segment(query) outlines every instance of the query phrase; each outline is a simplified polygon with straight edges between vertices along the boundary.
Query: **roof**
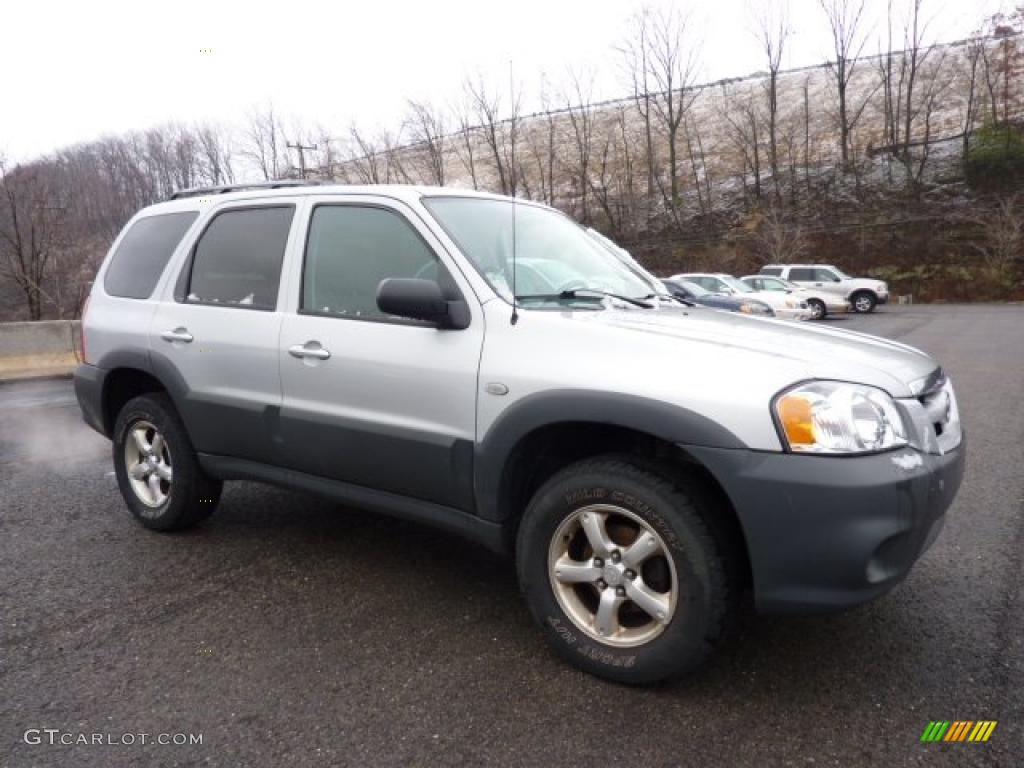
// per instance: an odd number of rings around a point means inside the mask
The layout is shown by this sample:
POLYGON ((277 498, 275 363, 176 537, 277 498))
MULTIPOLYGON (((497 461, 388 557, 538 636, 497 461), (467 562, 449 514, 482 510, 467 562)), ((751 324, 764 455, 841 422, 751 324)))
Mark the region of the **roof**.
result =
MULTIPOLYGON (((241 200, 259 200, 263 198, 337 195, 358 195, 387 197, 408 203, 417 201, 424 197, 454 196, 509 200, 509 197, 468 189, 419 185, 368 185, 326 184, 293 180, 286 180, 247 184, 227 185, 216 187, 198 187, 177 192, 167 200, 148 206, 145 210, 151 213, 203 209, 210 205, 241 200)), ((523 203, 532 203, 527 200, 516 200, 523 203)))

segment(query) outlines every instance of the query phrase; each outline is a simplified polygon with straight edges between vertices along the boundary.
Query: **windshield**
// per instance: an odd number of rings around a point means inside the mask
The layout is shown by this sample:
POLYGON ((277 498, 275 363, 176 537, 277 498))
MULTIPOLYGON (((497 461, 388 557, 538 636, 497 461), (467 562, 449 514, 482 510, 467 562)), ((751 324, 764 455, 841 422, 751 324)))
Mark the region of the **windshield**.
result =
POLYGON ((511 303, 514 294, 522 305, 581 303, 599 307, 605 295, 584 293, 589 290, 637 299, 650 297, 656 289, 632 269, 617 255, 564 215, 546 208, 504 200, 464 197, 435 197, 423 199, 424 204, 475 267, 501 297, 511 303), (516 264, 514 279, 512 274, 513 250, 516 264), (573 291, 582 291, 580 295, 569 295, 573 291))
POLYGON ((673 282, 687 291, 694 297, 698 298, 712 293, 698 284, 687 280, 674 280, 673 282))
POLYGON ((717 278, 727 285, 737 293, 755 293, 757 291, 745 283, 729 275, 721 275, 717 278))

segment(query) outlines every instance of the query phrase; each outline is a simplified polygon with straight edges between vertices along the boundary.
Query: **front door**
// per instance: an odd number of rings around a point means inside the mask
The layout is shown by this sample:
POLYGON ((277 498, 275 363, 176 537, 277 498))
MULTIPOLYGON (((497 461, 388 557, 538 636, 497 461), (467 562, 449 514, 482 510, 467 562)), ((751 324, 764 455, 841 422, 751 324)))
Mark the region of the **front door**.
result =
POLYGON ((483 339, 483 318, 470 289, 428 229, 399 205, 382 198, 340 203, 329 197, 310 206, 303 258, 296 261, 296 306, 284 316, 279 354, 284 397, 281 418, 286 463, 298 471, 464 509, 473 508, 472 470, 478 367, 483 339), (396 277, 436 279, 448 296, 466 298, 473 316, 468 329, 443 331, 424 323, 385 315, 376 306, 376 292, 381 280, 396 277))

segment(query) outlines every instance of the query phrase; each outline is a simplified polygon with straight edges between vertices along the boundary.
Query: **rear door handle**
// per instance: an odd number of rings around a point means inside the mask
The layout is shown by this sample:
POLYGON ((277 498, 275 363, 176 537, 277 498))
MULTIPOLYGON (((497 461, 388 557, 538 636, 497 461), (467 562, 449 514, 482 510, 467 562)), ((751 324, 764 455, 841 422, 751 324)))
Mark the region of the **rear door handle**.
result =
POLYGON ((318 341, 311 340, 302 345, 295 345, 290 347, 288 351, 290 355, 298 359, 311 358, 319 360, 325 360, 329 359, 331 355, 328 349, 324 348, 318 341))
POLYGON ((182 327, 178 327, 174 329, 161 332, 160 337, 164 340, 170 342, 181 342, 188 343, 192 342, 194 337, 190 334, 186 328, 182 327))

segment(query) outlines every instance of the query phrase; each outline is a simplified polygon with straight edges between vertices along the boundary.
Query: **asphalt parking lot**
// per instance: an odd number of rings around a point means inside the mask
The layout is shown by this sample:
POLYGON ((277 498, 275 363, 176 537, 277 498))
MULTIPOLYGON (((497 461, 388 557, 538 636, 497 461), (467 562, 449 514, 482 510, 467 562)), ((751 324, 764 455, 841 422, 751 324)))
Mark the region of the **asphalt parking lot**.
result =
POLYGON ((249 484, 228 484, 218 513, 200 529, 179 536, 149 533, 130 520, 112 478, 108 444, 82 424, 68 381, 5 384, 0 394, 0 766, 159 765, 283 766, 287 765, 802 766, 842 765, 1007 766, 1020 764, 1024 741, 1024 306, 885 307, 877 315, 828 321, 836 326, 895 338, 933 353, 954 377, 971 443, 967 476, 941 537, 902 586, 874 604, 840 615, 795 619, 745 618, 740 636, 692 678, 648 689, 628 689, 591 678, 559 661, 545 645, 518 596, 513 567, 459 540, 413 524, 360 514, 308 496, 249 484), (202 734, 202 745, 26 745, 24 731, 47 728, 75 734, 202 734), (930 720, 998 720, 989 743, 920 743, 920 736, 930 720))

